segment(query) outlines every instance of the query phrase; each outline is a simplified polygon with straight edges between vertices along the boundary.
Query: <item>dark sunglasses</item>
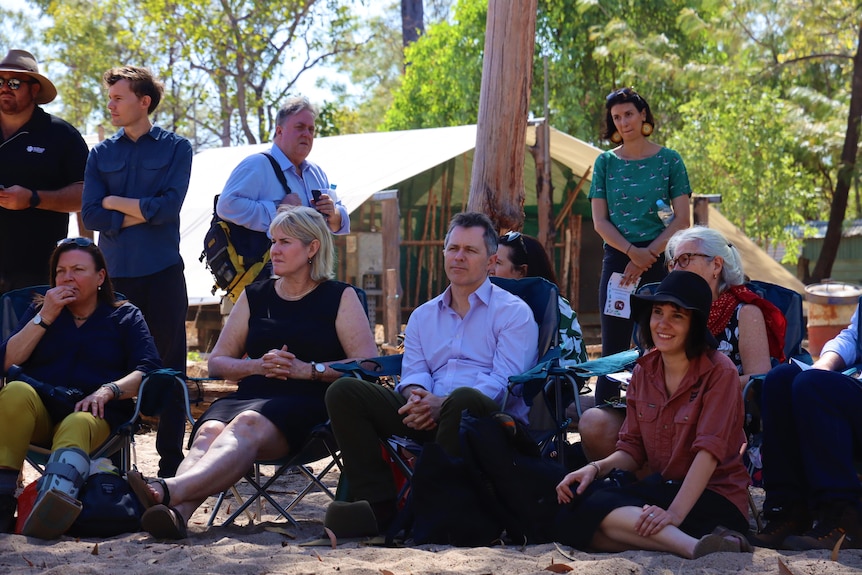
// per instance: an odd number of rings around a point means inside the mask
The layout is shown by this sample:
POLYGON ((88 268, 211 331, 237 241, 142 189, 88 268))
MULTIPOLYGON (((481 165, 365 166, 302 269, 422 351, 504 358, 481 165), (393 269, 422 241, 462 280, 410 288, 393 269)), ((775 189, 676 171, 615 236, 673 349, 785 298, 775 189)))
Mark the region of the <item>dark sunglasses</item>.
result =
POLYGON ((622 98, 625 100, 632 99, 636 100, 640 100, 641 98, 631 87, 625 87, 620 89, 613 91, 606 96, 606 104, 610 103, 614 100, 618 98, 622 98))
POLYGON ((28 80, 23 80, 16 78, 12 78, 8 79, 0 78, 0 88, 2 88, 4 84, 9 87, 10 90, 16 91, 20 88, 22 84, 32 84, 36 81, 28 80))
POLYGON ((503 243, 508 244, 520 240, 520 243, 523 244, 523 240, 521 238, 521 233, 517 231, 510 231, 500 237, 499 241, 503 243))
POLYGON ((76 237, 72 238, 66 238, 58 241, 56 245, 59 246, 74 244, 80 247, 88 247, 94 245, 94 242, 88 238, 84 237, 76 237))
POLYGON ((667 269, 672 270, 678 266, 681 269, 686 269, 690 263, 692 257, 702 257, 712 259, 715 257, 706 254, 698 253, 684 253, 667 262, 667 269))

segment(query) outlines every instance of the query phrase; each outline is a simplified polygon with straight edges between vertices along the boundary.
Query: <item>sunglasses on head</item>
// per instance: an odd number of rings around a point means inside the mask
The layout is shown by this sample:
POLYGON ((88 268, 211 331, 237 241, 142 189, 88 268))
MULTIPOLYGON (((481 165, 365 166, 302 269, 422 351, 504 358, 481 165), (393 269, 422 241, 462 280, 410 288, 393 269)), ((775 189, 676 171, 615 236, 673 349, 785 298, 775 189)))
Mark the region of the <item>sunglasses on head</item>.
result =
POLYGON ((94 244, 94 242, 88 238, 82 237, 75 237, 73 238, 66 238, 58 241, 56 245, 59 246, 74 244, 80 247, 86 247, 90 246, 94 244))
POLYGON ((610 103, 614 100, 618 98, 623 98, 625 102, 630 99, 636 100, 640 100, 641 98, 631 87, 625 87, 620 89, 613 91, 606 96, 606 104, 610 103))
MULTIPOLYGON (((500 237, 500 241, 507 244, 513 242, 517 241, 521 239, 521 233, 517 231, 510 231, 500 237)), ((520 241, 523 242, 523 240, 520 241)))

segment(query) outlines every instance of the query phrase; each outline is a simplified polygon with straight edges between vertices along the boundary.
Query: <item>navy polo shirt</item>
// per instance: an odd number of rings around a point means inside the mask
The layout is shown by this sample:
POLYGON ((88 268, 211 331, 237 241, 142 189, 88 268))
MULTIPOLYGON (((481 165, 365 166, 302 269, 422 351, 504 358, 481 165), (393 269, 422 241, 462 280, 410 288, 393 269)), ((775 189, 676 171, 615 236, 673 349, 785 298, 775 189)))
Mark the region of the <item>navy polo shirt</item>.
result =
MULTIPOLYGON (((37 105, 30 120, 7 140, 0 139, 0 185, 7 187, 17 185, 40 190, 58 190, 70 184, 83 181, 88 149, 80 133, 66 121, 48 114, 37 105)), ((0 275, 12 282, 15 287, 24 287, 14 280, 16 276, 26 278, 26 284, 48 283, 48 269, 49 259, 57 241, 67 236, 69 214, 30 208, 23 210, 8 210, 0 207, 0 275)))

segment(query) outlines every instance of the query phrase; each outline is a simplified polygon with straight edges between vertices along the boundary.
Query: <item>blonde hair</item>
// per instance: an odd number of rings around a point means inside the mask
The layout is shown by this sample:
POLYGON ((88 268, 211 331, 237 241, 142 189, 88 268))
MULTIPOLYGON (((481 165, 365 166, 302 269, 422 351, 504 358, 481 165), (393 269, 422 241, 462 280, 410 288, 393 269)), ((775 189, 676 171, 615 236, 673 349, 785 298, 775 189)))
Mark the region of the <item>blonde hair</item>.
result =
POLYGON ((277 230, 286 235, 297 239, 307 247, 315 239, 320 243, 320 248, 310 261, 312 280, 318 282, 334 279, 335 275, 335 252, 330 230, 324 217, 315 209, 303 206, 280 207, 270 226, 270 236, 277 230))

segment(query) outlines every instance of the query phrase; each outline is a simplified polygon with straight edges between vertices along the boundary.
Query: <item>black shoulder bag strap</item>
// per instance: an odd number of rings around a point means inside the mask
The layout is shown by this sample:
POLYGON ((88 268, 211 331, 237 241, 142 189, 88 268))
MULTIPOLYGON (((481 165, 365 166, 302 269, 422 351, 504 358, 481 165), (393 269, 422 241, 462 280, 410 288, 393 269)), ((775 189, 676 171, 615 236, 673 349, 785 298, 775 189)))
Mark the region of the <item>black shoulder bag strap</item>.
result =
POLYGON ((276 176, 284 189, 286 194, 292 193, 292 191, 287 183, 286 178, 282 170, 277 162, 274 157, 269 154, 265 152, 260 152, 268 159, 272 166, 276 176))

